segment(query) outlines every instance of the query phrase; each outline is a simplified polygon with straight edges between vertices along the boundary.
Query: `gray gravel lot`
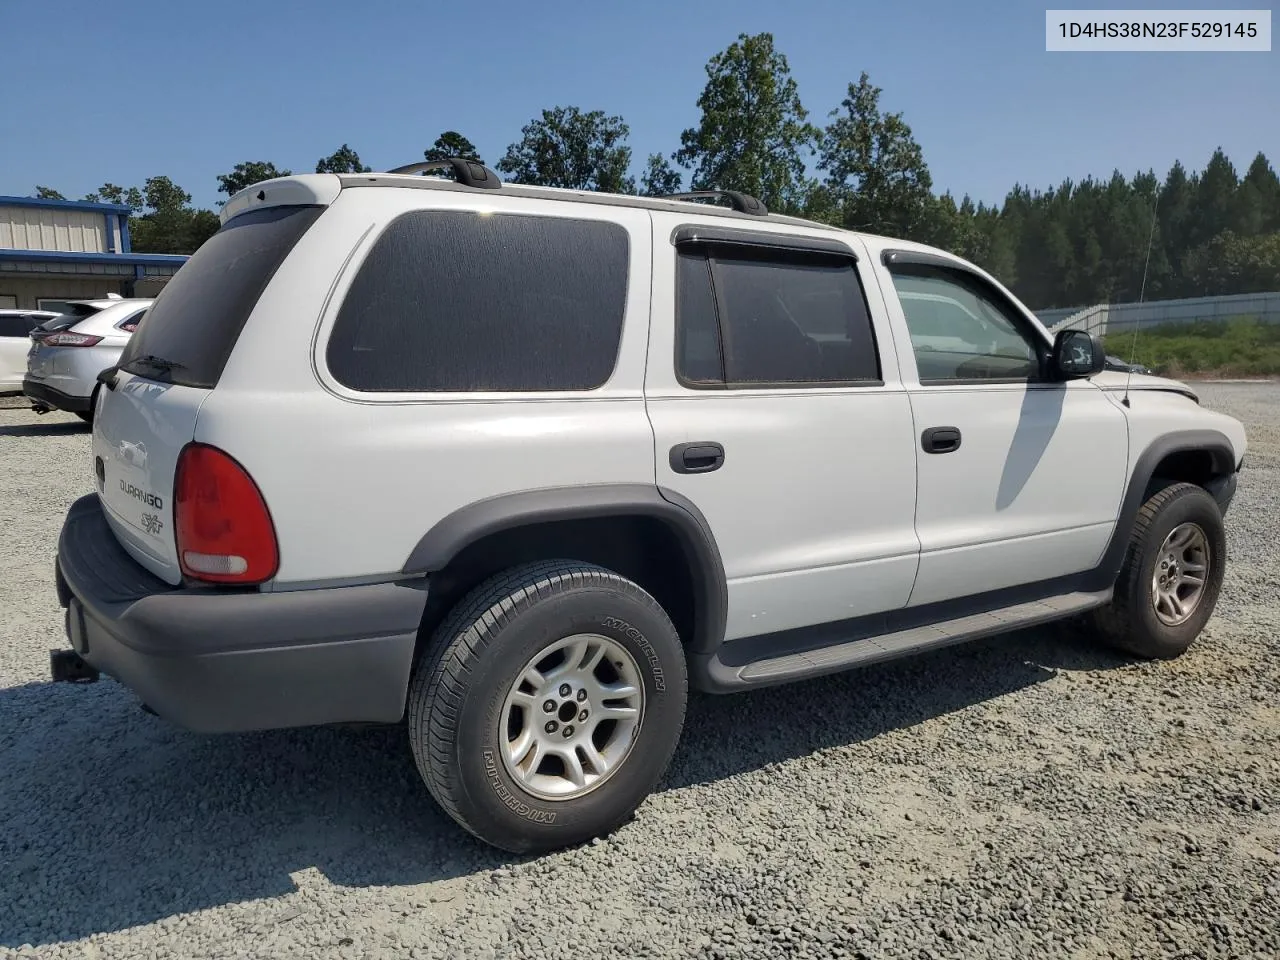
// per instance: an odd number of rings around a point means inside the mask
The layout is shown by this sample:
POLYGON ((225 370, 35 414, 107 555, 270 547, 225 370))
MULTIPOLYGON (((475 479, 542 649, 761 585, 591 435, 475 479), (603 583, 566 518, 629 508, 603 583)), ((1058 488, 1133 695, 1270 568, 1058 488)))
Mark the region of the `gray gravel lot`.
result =
POLYGON ((47 683, 47 649, 64 644, 53 588, 52 550, 65 507, 91 487, 87 429, 74 417, 0 408, 0 947, 0 956, 570 958, 665 956, 1271 958, 1280 955, 1280 568, 1275 533, 1280 493, 1280 384, 1202 386, 1205 403, 1246 421, 1252 450, 1229 521, 1230 567, 1219 607, 1200 644, 1179 662, 1136 665, 1053 629, 1027 632, 819 681, 727 698, 694 697, 683 742, 663 788, 611 840, 535 860, 512 859, 465 837, 433 806, 398 731, 311 730, 229 737, 188 735, 145 713, 112 681, 84 687, 47 683))

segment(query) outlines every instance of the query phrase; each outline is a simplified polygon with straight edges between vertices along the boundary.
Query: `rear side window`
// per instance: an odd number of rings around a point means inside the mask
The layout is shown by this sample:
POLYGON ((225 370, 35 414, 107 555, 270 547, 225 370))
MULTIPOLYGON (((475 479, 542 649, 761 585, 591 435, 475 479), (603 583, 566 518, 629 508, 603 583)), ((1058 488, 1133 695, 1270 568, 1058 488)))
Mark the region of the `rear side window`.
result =
POLYGON ((878 355, 866 302, 853 259, 819 252, 762 251, 726 246, 682 249, 678 257, 677 374, 686 385, 698 387, 761 387, 771 385, 867 384, 881 382, 878 355))
POLYGON ((181 267, 150 306, 121 357, 121 369, 164 382, 206 388, 215 386, 253 307, 281 263, 324 208, 317 206, 284 206, 247 211, 229 220, 181 267))
POLYGON ((0 315, 0 337, 15 337, 26 338, 34 326, 31 319, 23 315, 0 315))
POLYGON ((626 230, 614 223, 551 217, 446 211, 414 211, 395 219, 378 239, 357 274, 339 312, 326 348, 327 364, 336 381, 351 389, 365 392, 586 391, 604 385, 614 370, 622 331, 628 275, 629 244, 626 230))
POLYGON ((127 316, 115 324, 116 328, 129 333, 136 331, 137 327, 146 311, 146 307, 127 316))

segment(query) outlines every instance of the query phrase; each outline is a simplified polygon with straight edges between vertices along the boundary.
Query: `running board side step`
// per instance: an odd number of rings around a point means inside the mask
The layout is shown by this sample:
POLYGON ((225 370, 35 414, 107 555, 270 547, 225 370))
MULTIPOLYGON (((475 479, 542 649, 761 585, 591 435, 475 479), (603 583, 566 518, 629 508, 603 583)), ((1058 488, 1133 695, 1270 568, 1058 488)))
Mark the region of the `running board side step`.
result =
POLYGON ((1112 599, 1113 588, 1095 592, 1077 592, 1036 600, 929 624, 847 641, 734 666, 723 663, 718 657, 723 649, 702 658, 702 663, 696 664, 711 691, 721 692, 772 685, 831 674, 1070 617, 1104 605, 1112 599))

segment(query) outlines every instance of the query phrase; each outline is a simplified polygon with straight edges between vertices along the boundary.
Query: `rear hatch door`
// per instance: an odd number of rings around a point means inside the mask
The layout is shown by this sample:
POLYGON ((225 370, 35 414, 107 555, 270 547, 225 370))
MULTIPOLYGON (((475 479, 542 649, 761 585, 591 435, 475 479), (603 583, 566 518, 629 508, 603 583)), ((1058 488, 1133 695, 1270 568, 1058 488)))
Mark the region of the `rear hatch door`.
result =
POLYGON ((110 526, 123 547, 143 566, 169 583, 177 584, 181 579, 173 527, 172 495, 178 457, 183 447, 193 439, 198 411, 208 390, 162 382, 127 372, 119 372, 114 390, 100 390, 99 406, 94 422, 92 447, 98 491, 110 526))
POLYGON ((194 439, 199 408, 215 386, 255 304, 283 259, 324 209, 321 205, 258 207, 232 217, 177 271, 144 315, 115 368, 102 375, 115 386, 100 391, 94 418, 93 452, 98 491, 111 528, 123 547, 143 566, 169 583, 178 584, 182 577, 174 531, 174 494, 177 465, 183 448, 194 439))
POLYGON ((88 303, 70 303, 67 311, 43 322, 29 333, 31 343, 27 356, 27 374, 38 380, 46 379, 67 371, 59 366, 59 358, 65 358, 65 348, 45 345, 48 338, 57 333, 74 332, 77 325, 99 313, 102 308, 88 303))

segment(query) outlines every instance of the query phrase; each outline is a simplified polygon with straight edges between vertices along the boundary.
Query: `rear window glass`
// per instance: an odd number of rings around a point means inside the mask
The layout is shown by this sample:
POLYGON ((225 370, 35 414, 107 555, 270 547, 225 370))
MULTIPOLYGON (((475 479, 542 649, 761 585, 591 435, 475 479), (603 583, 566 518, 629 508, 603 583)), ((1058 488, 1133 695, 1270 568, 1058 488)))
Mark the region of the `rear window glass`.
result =
POLYGON ((152 379, 188 386, 208 388, 215 386, 253 307, 284 258, 325 208, 317 206, 285 206, 248 211, 231 219, 199 248, 169 281, 147 311, 122 356, 120 368, 152 379))
POLYGON ((69 329, 78 323, 100 312, 100 308, 88 305, 78 304, 80 305, 71 305, 67 311, 47 320, 39 325, 39 330, 50 332, 57 332, 69 329))
POLYGON ((338 383, 365 392, 543 391, 588 390, 601 386, 612 373, 619 348, 625 308, 629 253, 627 232, 615 223, 551 217, 445 211, 414 211, 393 221, 374 245, 355 278, 339 312, 327 346, 327 365, 338 383))

